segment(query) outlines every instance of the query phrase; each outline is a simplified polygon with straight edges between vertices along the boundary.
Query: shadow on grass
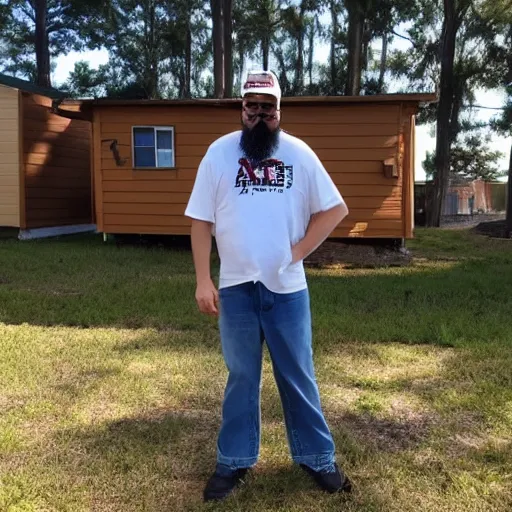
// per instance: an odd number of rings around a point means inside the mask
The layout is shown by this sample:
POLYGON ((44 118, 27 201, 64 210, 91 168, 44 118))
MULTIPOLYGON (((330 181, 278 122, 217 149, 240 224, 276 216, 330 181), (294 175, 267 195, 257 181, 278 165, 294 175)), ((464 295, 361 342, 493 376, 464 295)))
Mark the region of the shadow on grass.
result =
MULTIPOLYGON (((192 380, 191 387, 199 396, 195 401, 185 394, 175 408, 144 406, 144 389, 138 397, 139 414, 109 422, 100 414, 87 424, 55 431, 36 464, 44 465, 42 472, 57 475, 51 485, 43 488, 45 495, 58 494, 63 487, 85 489, 86 496, 78 494, 63 504, 79 501, 77 508, 88 503, 93 510, 153 511, 240 510, 290 511, 345 510, 362 512, 393 509, 394 492, 398 492, 404 473, 421 473, 423 484, 436 491, 436 464, 440 464, 447 478, 470 470, 478 484, 481 472, 508 474, 510 441, 497 440, 495 444, 485 434, 485 423, 466 425, 467 414, 477 412, 479 404, 462 404, 446 401, 443 420, 445 431, 439 432, 438 424, 421 415, 396 419, 349 411, 346 405, 326 407, 326 415, 337 445, 338 460, 354 481, 355 491, 352 497, 329 496, 317 490, 314 484, 286 458, 261 459, 253 474, 234 496, 221 505, 203 505, 201 501, 203 487, 215 464, 215 446, 220 420, 220 387, 217 400, 211 398, 211 385, 205 392, 192 380), (440 453, 433 461, 414 457, 426 447, 440 453), (379 485, 384 486, 388 493, 379 493, 379 485)), ((436 394, 424 395, 429 386, 416 388, 425 402, 442 400, 444 391, 452 384, 456 387, 463 368, 471 368, 478 355, 467 350, 456 359, 447 360, 436 376, 444 384, 436 394)), ((79 385, 71 391, 82 397, 116 375, 99 367, 87 368, 79 373, 79 385)), ((281 404, 277 393, 267 386, 263 391, 263 424, 282 422, 281 404)), ((128 350, 162 350, 161 345, 144 339, 134 341, 140 348, 130 346, 128 350)), ((399 379, 398 388, 415 389, 415 378, 399 379)), ((504 408, 507 390, 503 390, 491 407, 504 408)), ((369 347, 362 356, 371 360, 379 355, 374 347, 369 347)), ((219 380, 211 373, 200 376, 204 385, 219 380)), ((477 380, 490 368, 483 365, 474 376, 477 380)), ((474 393, 463 378, 461 389, 474 393)), ((124 350, 122 344, 113 346, 113 353, 124 350)), ((390 382, 390 390, 397 390, 397 383, 390 382)))
MULTIPOLYGON (((340 461, 345 461, 352 465, 364 458, 376 453, 396 453, 417 448, 428 439, 433 429, 436 425, 435 418, 426 413, 419 412, 398 417, 381 417, 368 412, 355 412, 342 405, 339 407, 327 406, 324 401, 323 406, 324 413, 337 446, 337 451, 340 461)), ((281 402, 276 392, 262 394, 262 418, 263 424, 280 424, 281 435, 284 441, 285 428, 281 402)))
MULTIPOLYGON (((512 390, 512 350, 496 342, 485 346, 472 346, 456 349, 421 347, 409 348, 395 344, 392 353, 406 351, 404 359, 398 366, 382 357, 388 346, 380 344, 348 344, 336 353, 332 346, 318 348, 315 355, 320 392, 324 397, 322 404, 329 425, 335 438, 340 459, 352 465, 368 457, 411 452, 430 445, 441 446, 453 457, 454 464, 461 457, 473 458, 470 446, 456 441, 461 438, 476 439, 484 446, 494 439, 501 440, 501 446, 510 442, 512 390), (354 368, 343 370, 344 352, 361 369, 356 380, 354 368), (424 350, 432 361, 426 364, 425 373, 419 372, 424 350), (409 350, 415 350, 414 368, 408 367, 409 350), (330 368, 326 358, 337 358, 339 362, 330 368)), ((269 383, 267 377, 262 393, 263 401, 262 412, 263 422, 283 423, 282 405, 274 382, 269 383)), ((489 450, 491 460, 494 452, 501 461, 502 448, 490 445, 489 450)), ((495 468, 500 471, 506 470, 497 463, 495 468)))
MULTIPOLYGON (((290 461, 277 466, 269 465, 262 459, 249 474, 244 484, 225 502, 203 505, 202 500, 203 488, 215 465, 215 451, 216 437, 219 421, 210 411, 164 410, 153 410, 144 415, 81 430, 58 432, 55 440, 59 445, 64 438, 67 450, 53 458, 61 465, 52 469, 58 474, 64 472, 63 479, 86 482, 89 493, 94 496, 100 510, 146 510, 150 511, 171 510, 249 510, 303 510, 315 510, 319 500, 327 500, 330 506, 327 510, 334 510, 351 498, 344 496, 330 496, 320 491, 307 475, 290 461), (308 502, 312 508, 301 508, 308 502), (75 468, 73 475, 69 474, 70 468, 75 468)), ((364 502, 371 503, 371 497, 365 497, 364 502)))
MULTIPOLYGON (((58 440, 67 439, 66 445, 74 448, 59 458, 64 467, 75 466, 87 482, 91 493, 102 496, 101 510, 191 510, 204 509, 202 502, 203 488, 215 465, 216 436, 219 425, 218 419, 210 411, 156 410, 139 417, 129 418, 86 430, 61 432, 56 436, 58 440), (68 455, 74 459, 65 460, 68 455)), ((232 510, 250 503, 266 502, 272 505, 267 511, 286 504, 297 505, 297 494, 305 493, 319 494, 318 488, 297 467, 293 467, 291 461, 288 466, 265 468, 258 464, 248 476, 244 485, 222 505, 223 509, 232 510)), ((219 504, 208 504, 206 510, 216 510, 219 504)))
MULTIPOLYGON (((1 244, 0 250, 3 266, 0 272, 0 322, 16 325, 24 323, 47 326, 106 327, 135 329, 148 327, 163 330, 211 331, 212 319, 200 314, 194 301, 195 281, 191 255, 187 246, 126 245, 104 244, 98 235, 65 239, 1 244)), ((328 337, 345 340, 415 343, 430 343, 455 347, 467 341, 474 342, 500 341, 510 343, 512 332, 509 316, 512 309, 512 296, 505 291, 512 288, 512 258, 504 252, 487 254, 481 240, 474 258, 440 265, 434 264, 398 269, 378 269, 374 271, 308 271, 315 330, 319 344, 328 343, 328 337)), ((422 242, 427 248, 431 236, 433 250, 448 250, 454 242, 446 233, 424 232, 422 242)), ((454 245, 458 250, 470 251, 472 241, 463 237, 454 245)), ((213 256, 213 274, 217 273, 218 263, 213 256)))
POLYGON ((189 353, 191 357, 205 351, 211 351, 220 352, 220 338, 217 324, 212 322, 205 325, 203 329, 199 330, 185 329, 186 330, 166 329, 157 329, 151 328, 134 338, 131 338, 127 341, 121 341, 116 344, 114 349, 121 354, 167 351, 171 351, 174 353, 189 353))
POLYGON ((151 410, 142 416, 129 418, 77 432, 65 433, 82 454, 79 466, 88 474, 92 492, 103 496, 101 505, 103 510, 183 510, 186 503, 200 501, 201 489, 214 466, 215 438, 212 434, 218 427, 218 421, 210 411, 188 410, 151 410))
POLYGON ((433 425, 427 415, 418 414, 414 417, 398 419, 380 418, 368 413, 358 414, 347 412, 340 416, 331 416, 327 410, 328 417, 332 419, 332 426, 335 436, 346 441, 348 437, 352 439, 347 445, 353 449, 347 450, 343 442, 339 448, 344 459, 354 462, 351 458, 354 454, 354 443, 363 447, 356 452, 364 452, 368 450, 372 452, 385 452, 394 453, 414 449, 421 445, 429 436, 433 425))
MULTIPOLYGON (((163 330, 210 331, 215 321, 199 313, 194 299, 195 279, 189 254, 165 250, 148 250, 140 248, 88 247, 64 244, 42 256, 36 252, 14 251, 0 290, 0 322, 16 325, 25 323, 44 326, 107 327, 135 329, 148 327, 163 330), (66 262, 64 269, 54 258, 63 258, 66 262), (21 267, 18 260, 22 255, 25 259, 21 267)), ((468 341, 485 342, 492 339, 509 343, 512 338, 512 326, 509 321, 512 297, 504 291, 512 286, 512 267, 503 262, 490 265, 484 261, 455 263, 449 267, 436 267, 361 274, 348 272, 327 274, 314 272, 309 275, 314 327, 320 343, 331 336, 336 339, 364 341, 396 341, 406 343, 429 343, 452 346, 468 341)))
MULTIPOLYGON (((57 381, 53 387, 58 394, 63 398, 74 399, 89 393, 101 387, 104 380, 109 380, 120 375, 123 372, 118 368, 94 368, 96 369, 82 370, 76 374, 70 374, 58 377, 57 381)), ((55 369, 57 373, 60 368, 55 369)))

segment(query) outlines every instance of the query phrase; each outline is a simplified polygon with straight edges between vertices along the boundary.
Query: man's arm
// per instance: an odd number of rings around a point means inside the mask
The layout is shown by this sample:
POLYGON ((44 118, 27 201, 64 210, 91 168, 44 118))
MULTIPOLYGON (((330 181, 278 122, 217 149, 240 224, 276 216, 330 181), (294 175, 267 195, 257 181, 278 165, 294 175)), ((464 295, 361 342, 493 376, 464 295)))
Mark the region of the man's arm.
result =
POLYGON ((328 210, 318 212, 312 216, 310 221, 304 238, 292 247, 292 264, 304 259, 318 248, 340 222, 345 218, 348 213, 348 208, 344 202, 328 210))
POLYGON ((196 275, 196 301, 201 312, 214 316, 218 316, 218 292, 211 278, 210 269, 210 259, 212 243, 212 237, 211 233, 212 223, 209 222, 192 219, 191 238, 193 257, 196 275))

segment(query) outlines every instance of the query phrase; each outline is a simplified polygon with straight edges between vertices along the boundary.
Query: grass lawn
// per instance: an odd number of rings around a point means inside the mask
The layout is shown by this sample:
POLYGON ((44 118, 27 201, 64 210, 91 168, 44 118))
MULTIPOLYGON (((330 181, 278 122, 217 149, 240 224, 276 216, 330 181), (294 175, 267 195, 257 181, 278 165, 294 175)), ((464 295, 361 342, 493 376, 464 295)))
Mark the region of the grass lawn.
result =
POLYGON ((216 437, 226 374, 220 350, 216 320, 199 315, 194 304, 194 275, 189 251, 107 245, 97 236, 26 242, 0 240, 0 510, 11 512, 50 511, 324 511, 471 512, 512 510, 512 246, 509 240, 490 240, 462 230, 423 230, 408 245, 415 255, 413 265, 404 268, 350 269, 339 267, 308 270, 313 309, 315 361, 325 414, 335 437, 339 462, 355 483, 351 497, 324 494, 290 461, 279 400, 267 354, 262 395, 262 442, 259 462, 243 487, 222 504, 202 504, 202 489, 214 466, 216 437))

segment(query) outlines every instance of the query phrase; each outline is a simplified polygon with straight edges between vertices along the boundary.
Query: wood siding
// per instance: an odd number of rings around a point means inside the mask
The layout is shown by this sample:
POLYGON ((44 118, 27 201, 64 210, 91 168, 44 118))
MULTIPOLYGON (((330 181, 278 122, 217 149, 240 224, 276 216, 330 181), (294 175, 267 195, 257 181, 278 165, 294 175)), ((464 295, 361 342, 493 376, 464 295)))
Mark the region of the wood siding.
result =
POLYGON ((7 227, 20 227, 20 186, 19 129, 19 90, 0 85, 0 226, 7 227))
MULTIPOLYGON (((189 234, 190 220, 183 215, 194 181, 198 165, 209 144, 221 136, 240 127, 238 108, 214 106, 175 106, 171 105, 147 106, 96 106, 94 110, 94 169, 96 221, 99 230, 108 233, 189 234), (176 169, 154 170, 134 169, 132 159, 132 127, 142 125, 175 126, 176 169), (117 165, 109 146, 115 138, 123 165, 117 165)), ((336 237, 384 237, 401 238, 407 236, 404 211, 410 206, 404 199, 404 173, 413 171, 407 161, 409 153, 405 147, 410 141, 410 123, 399 103, 391 104, 288 105, 282 112, 282 128, 308 143, 320 158, 347 202, 350 210, 349 215, 332 234, 336 237), (396 177, 385 177, 384 161, 396 163, 400 174, 396 177)))
POLYGON ((50 227, 77 224, 88 224, 92 222, 91 191, 91 126, 89 122, 64 118, 50 112, 51 99, 41 96, 23 93, 23 135, 24 151, 23 158, 25 183, 26 221, 26 228, 50 227))

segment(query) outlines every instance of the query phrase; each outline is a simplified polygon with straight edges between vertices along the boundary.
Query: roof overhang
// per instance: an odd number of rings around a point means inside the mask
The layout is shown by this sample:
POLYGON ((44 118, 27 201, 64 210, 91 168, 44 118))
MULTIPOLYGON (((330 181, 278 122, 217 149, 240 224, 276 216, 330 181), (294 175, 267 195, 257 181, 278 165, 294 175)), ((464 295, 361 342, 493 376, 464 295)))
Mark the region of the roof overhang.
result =
MULTIPOLYGON (((62 116, 77 119, 91 120, 93 110, 97 108, 110 107, 130 107, 134 106, 141 107, 196 107, 229 108, 238 109, 241 105, 242 98, 217 99, 122 99, 100 98, 100 99, 66 100, 59 100, 55 102, 55 112, 62 116)), ((417 93, 413 94, 394 94, 363 96, 326 96, 282 97, 281 106, 308 106, 331 105, 388 104, 406 103, 411 105, 422 106, 426 104, 437 102, 438 98, 436 94, 430 93, 417 93)))
POLYGON ((20 90, 24 92, 44 96, 53 99, 63 99, 67 97, 67 93, 61 91, 53 88, 39 86, 31 82, 7 75, 0 73, 0 85, 20 90))
MULTIPOLYGON (((280 103, 289 105, 300 104, 332 104, 349 103, 353 104, 364 103, 379 103, 402 102, 429 103, 436 102, 438 98, 436 94, 430 93, 424 93, 404 94, 399 93, 394 94, 363 96, 311 96, 283 97, 280 103)), ((239 106, 241 102, 241 98, 218 99, 121 99, 101 98, 99 99, 90 99, 78 100, 83 106, 127 106, 131 105, 146 106, 160 106, 164 105, 171 106, 239 106)), ((77 100, 72 101, 76 104, 77 100)))

